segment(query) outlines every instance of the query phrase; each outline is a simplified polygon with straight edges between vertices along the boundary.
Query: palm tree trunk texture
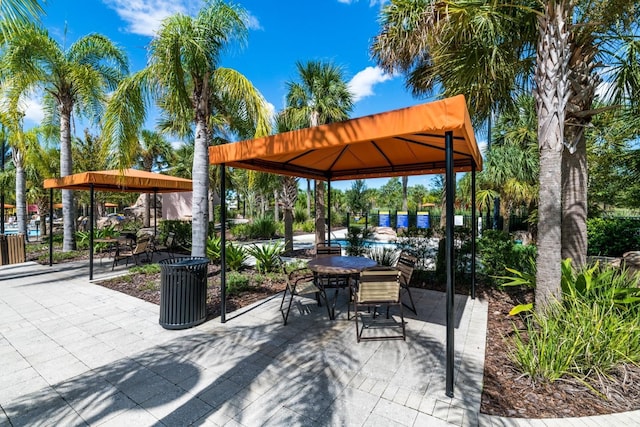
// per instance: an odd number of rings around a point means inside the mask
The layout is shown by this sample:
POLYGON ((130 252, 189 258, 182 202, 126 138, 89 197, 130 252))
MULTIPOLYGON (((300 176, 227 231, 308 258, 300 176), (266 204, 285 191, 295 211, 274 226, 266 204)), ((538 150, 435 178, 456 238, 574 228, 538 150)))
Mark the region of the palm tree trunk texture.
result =
MULTIPOLYGON (((71 146, 71 132, 70 127, 71 105, 67 106, 61 105, 60 110, 60 176, 63 177, 73 174, 71 146)), ((75 233, 76 229, 76 215, 74 201, 73 191, 69 190, 62 190, 63 218, 63 252, 71 251, 76 249, 75 233)))
POLYGON ((150 227, 151 207, 150 197, 150 193, 145 193, 143 200, 144 200, 143 219, 143 226, 146 227, 150 227))
MULTIPOLYGON (((562 185, 563 205, 562 220, 562 246, 561 255, 562 259, 570 258, 574 267, 578 268, 586 264, 587 244, 587 231, 586 227, 587 211, 587 182, 588 176, 586 152, 586 142, 582 136, 576 151, 572 155, 566 148, 563 152, 562 185)), ((573 137, 575 127, 567 127, 567 138, 573 137)))
POLYGON ((27 229, 27 215, 28 217, 26 198, 26 176, 24 168, 22 152, 15 148, 12 150, 14 163, 16 170, 16 211, 18 232, 24 235, 26 240, 28 240, 27 229))
MULTIPOLYGON (((208 132, 204 118, 199 118, 196 122, 196 126, 192 175, 194 183, 193 187, 192 206, 192 248, 191 255, 195 257, 205 257, 206 241, 207 234, 209 173, 208 150, 208 132)), ((224 230, 224 223, 221 228, 224 230)))
POLYGON ((569 79, 572 89, 569 104, 567 122, 565 126, 566 139, 570 144, 570 149, 563 152, 563 182, 562 259, 571 258, 574 266, 578 268, 586 264, 587 246, 587 234, 586 223, 588 206, 587 189, 588 176, 586 143, 584 131, 591 121, 591 115, 583 116, 572 115, 571 112, 583 112, 591 110, 600 78, 594 71, 597 64, 594 60, 597 53, 594 43, 591 39, 587 39, 585 43, 571 46, 572 54, 570 62, 570 70, 569 79))
POLYGON ((557 298, 561 298, 562 194, 562 154, 564 138, 564 126, 568 92, 569 33, 567 22, 570 6, 566 0, 551 1, 544 3, 545 13, 539 19, 539 34, 535 75, 536 86, 534 91, 538 118, 538 136, 540 155, 538 231, 538 249, 535 299, 537 311, 541 312, 557 298))
POLYGON ((408 176, 403 176, 402 179, 402 192, 403 196, 402 209, 405 211, 409 210, 408 209, 408 176))
POLYGON ((324 201, 325 197, 325 189, 324 182, 320 181, 315 181, 315 186, 316 190, 315 195, 315 204, 316 208, 315 217, 315 240, 316 244, 323 243, 325 242, 325 205, 324 201))
POLYGON ((306 199, 307 209, 307 218, 311 218, 311 180, 307 179, 306 199))

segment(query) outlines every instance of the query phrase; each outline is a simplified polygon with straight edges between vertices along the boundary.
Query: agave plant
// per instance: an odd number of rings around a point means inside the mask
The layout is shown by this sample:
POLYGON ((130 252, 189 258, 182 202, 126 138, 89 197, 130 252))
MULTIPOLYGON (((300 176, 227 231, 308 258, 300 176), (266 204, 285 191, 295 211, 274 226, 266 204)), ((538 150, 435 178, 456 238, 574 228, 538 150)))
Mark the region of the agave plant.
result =
POLYGON ((246 263, 247 259, 249 255, 243 246, 235 245, 230 242, 226 246, 226 266, 232 271, 237 271, 241 269, 246 263))
POLYGON ((208 236, 206 244, 206 253, 211 262, 219 262, 221 258, 221 238, 217 236, 208 236))
POLYGON ((256 268, 258 272, 265 273, 276 270, 279 264, 278 261, 278 256, 282 253, 284 246, 281 241, 276 243, 264 245, 258 245, 254 244, 248 249, 248 253, 256 259, 256 268))

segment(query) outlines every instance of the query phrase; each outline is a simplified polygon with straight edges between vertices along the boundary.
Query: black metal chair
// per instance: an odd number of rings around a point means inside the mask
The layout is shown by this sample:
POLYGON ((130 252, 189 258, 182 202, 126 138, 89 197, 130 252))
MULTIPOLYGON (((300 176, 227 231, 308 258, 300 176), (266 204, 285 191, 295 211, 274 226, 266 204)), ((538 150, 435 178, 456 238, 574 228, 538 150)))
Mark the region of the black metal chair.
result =
POLYGON ((288 324, 287 323, 294 297, 310 294, 315 294, 318 306, 321 306, 320 297, 323 291, 315 285, 313 274, 306 268, 299 268, 288 272, 286 268, 286 263, 280 258, 278 258, 281 270, 287 279, 287 284, 283 294, 280 306, 280 311, 283 317, 284 325, 288 324), (288 302, 286 302, 287 294, 289 298, 288 302))
POLYGON ((396 269, 401 272, 400 281, 402 295, 406 294, 409 298, 409 304, 403 302, 403 305, 417 315, 417 312, 410 288, 410 282, 417 261, 416 257, 404 251, 400 255, 396 264, 396 269))

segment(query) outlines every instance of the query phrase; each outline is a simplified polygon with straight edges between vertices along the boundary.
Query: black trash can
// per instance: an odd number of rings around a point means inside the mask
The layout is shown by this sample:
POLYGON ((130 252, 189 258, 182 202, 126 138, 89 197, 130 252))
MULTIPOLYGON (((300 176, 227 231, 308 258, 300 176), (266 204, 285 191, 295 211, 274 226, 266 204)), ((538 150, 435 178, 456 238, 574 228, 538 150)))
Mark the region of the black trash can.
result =
POLYGON ((185 258, 167 259, 159 262, 161 268, 160 325, 166 329, 185 329, 198 325, 206 320, 206 308, 208 259, 200 257, 187 257, 185 258))

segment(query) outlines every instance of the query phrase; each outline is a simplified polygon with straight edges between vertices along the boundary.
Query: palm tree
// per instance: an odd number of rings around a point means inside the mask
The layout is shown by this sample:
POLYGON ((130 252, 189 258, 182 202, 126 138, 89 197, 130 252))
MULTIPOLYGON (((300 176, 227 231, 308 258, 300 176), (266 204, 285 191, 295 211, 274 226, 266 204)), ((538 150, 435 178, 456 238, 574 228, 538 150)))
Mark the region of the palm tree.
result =
MULTIPOLYGON (((341 68, 329 62, 310 61, 306 63, 297 62, 296 66, 298 71, 299 82, 291 81, 287 82, 286 108, 281 113, 282 119, 289 129, 298 129, 326 124, 347 119, 353 107, 353 96, 349 90, 341 68)), ((315 185, 316 191, 315 197, 316 217, 316 243, 321 243, 325 241, 325 189, 323 181, 316 181, 315 185)))
POLYGON ((0 3, 0 18, 2 21, 2 25, 0 25, 0 32, 4 40, 13 37, 20 26, 30 22, 37 21, 39 17, 44 11, 42 6, 38 0, 5 0, 0 3))
POLYGON ((149 66, 126 79, 114 94, 105 115, 104 130, 118 149, 119 163, 124 165, 129 164, 136 154, 131 142, 144 121, 147 97, 153 96, 166 115, 166 126, 182 137, 194 132, 194 150, 192 172, 194 183, 192 205, 192 256, 205 256, 205 251, 208 226, 208 195, 210 178, 209 174, 208 147, 212 140, 212 130, 219 126, 228 126, 242 137, 266 135, 270 133, 269 112, 265 101, 258 91, 245 77, 235 70, 219 66, 223 51, 233 40, 243 41, 246 36, 246 13, 242 8, 219 1, 209 1, 194 18, 180 13, 165 19, 150 45, 149 66))
MULTIPOLYGON (((141 131, 141 135, 139 140, 138 153, 138 165, 145 171, 151 172, 155 169, 162 169, 168 166, 171 162, 173 158, 173 150, 170 144, 163 135, 146 129, 141 131)), ((144 199, 144 208, 143 223, 145 227, 150 227, 150 194, 146 193, 144 199)))
MULTIPOLYGON (((73 167, 71 152, 71 120, 73 111, 80 115, 95 119, 99 118, 102 114, 106 93, 114 89, 123 76, 128 73, 127 59, 123 51, 103 35, 91 34, 80 38, 67 49, 62 46, 49 35, 47 31, 32 24, 26 24, 18 29, 15 35, 7 41, 7 46, 0 56, 1 70, 1 77, 4 83, 10 110, 17 110, 20 100, 26 95, 40 90, 46 94, 46 100, 52 107, 51 121, 59 121, 60 145, 60 176, 64 177, 72 173, 73 167)), ((63 252, 75 249, 75 218, 73 194, 71 190, 62 190, 64 228, 63 252)))
MULTIPOLYGON (((577 258, 579 264, 586 255, 586 154, 582 130, 599 110, 591 110, 598 78, 593 72, 599 63, 608 63, 603 43, 621 31, 635 31, 634 1, 606 1, 595 7, 589 2, 570 3, 562 0, 555 0, 550 2, 514 5, 510 3, 461 2, 421 3, 393 1, 383 12, 383 30, 374 43, 373 52, 384 67, 408 72, 408 84, 418 93, 433 90, 438 82, 443 84, 445 95, 463 92, 468 95, 471 112, 480 120, 494 109, 500 112, 510 105, 514 89, 525 88, 532 82, 538 106, 540 161, 540 202, 539 223, 546 222, 539 230, 542 238, 539 254, 560 254, 577 258), (557 188, 556 175, 560 176, 562 170, 566 171, 563 191, 557 188), (562 157, 564 143, 569 143, 571 156, 562 157), (563 199, 564 217, 553 217, 563 214, 557 201, 563 199), (578 238, 567 239, 572 234, 578 238)), ((554 259, 540 259, 538 273, 539 302, 544 305, 548 295, 560 295, 560 265, 554 259)))

